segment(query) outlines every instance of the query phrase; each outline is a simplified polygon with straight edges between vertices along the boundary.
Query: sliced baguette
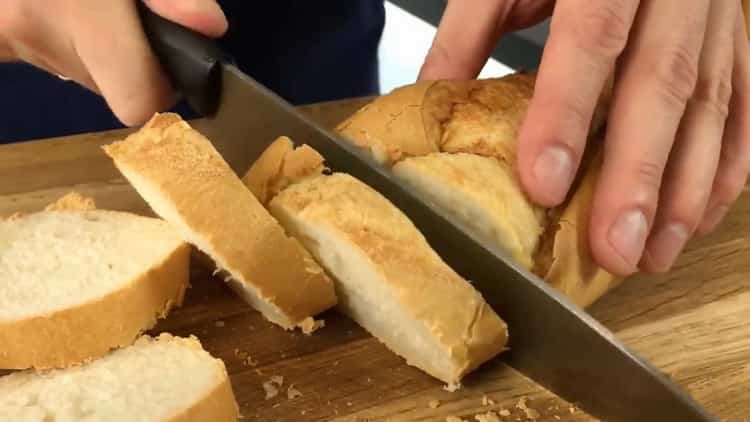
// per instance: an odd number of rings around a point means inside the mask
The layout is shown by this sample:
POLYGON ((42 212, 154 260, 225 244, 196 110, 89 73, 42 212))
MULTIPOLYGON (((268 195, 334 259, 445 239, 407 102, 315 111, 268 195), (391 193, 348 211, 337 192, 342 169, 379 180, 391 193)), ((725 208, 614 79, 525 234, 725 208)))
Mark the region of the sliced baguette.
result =
POLYGON ((609 79, 592 118, 589 134, 591 147, 582 159, 581 169, 566 203, 553 209, 544 209, 532 204, 522 191, 517 169, 516 148, 518 133, 534 91, 535 74, 519 72, 504 77, 472 81, 437 81, 404 86, 389 94, 377 98, 345 120, 337 128, 338 132, 351 142, 392 167, 395 174, 404 182, 411 185, 484 239, 505 250, 520 264, 543 278, 581 306, 587 306, 623 281, 596 265, 588 248, 587 218, 597 171, 588 171, 600 164, 588 158, 600 149, 600 129, 604 126, 612 88, 612 78, 609 79), (415 143, 421 145, 436 145, 440 153, 421 149, 411 149, 412 154, 394 153, 404 150, 415 143), (395 134, 388 130, 394 118, 399 120, 398 126, 412 131, 395 134), (383 158, 381 145, 387 145, 392 153, 383 158))
POLYGON ((286 235, 281 227, 245 186, 207 139, 175 114, 157 114, 141 129, 127 138, 104 147, 105 152, 113 159, 116 166, 157 214, 177 227, 184 238, 213 259, 220 269, 227 271, 231 277, 229 284, 236 292, 269 320, 287 329, 313 326, 312 317, 336 304, 336 298, 332 282, 299 243, 286 235))
MULTIPOLYGON (((463 376, 504 349, 508 336, 506 324, 486 304, 480 294, 441 260, 407 217, 381 195, 353 177, 343 174, 323 175, 323 165, 303 165, 310 162, 312 148, 303 145, 294 149, 289 138, 279 138, 262 155, 244 177, 244 181, 254 181, 253 186, 267 186, 291 173, 282 171, 283 166, 304 169, 285 179, 286 186, 270 198, 269 206, 273 215, 308 248, 336 282, 340 310, 351 317, 410 364, 455 387, 463 376)), ((252 189, 257 195, 269 191, 264 189, 252 189)))
POLYGON ((95 210, 93 200, 72 194, 49 206, 46 211, 17 216, 0 224, 0 368, 11 369, 68 367, 104 355, 111 349, 131 344, 141 332, 154 326, 157 318, 166 316, 170 309, 181 304, 188 284, 190 248, 173 228, 164 221, 121 212, 95 210))
POLYGON ((212 357, 195 338, 183 338, 162 334, 156 338, 143 336, 130 346, 116 351, 84 366, 38 373, 28 371, 15 373, 0 379, 0 421, 56 421, 60 422, 89 421, 128 422, 134 421, 173 422, 235 422, 239 416, 238 406, 223 362, 212 357))

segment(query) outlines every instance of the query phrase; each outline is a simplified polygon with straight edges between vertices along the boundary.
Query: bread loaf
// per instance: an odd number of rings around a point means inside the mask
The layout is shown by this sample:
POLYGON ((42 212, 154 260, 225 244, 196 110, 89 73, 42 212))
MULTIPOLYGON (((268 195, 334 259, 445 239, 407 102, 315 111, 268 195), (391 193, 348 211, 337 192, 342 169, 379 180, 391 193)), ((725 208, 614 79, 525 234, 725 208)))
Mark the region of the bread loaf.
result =
POLYGON ((531 203, 521 188, 516 166, 516 148, 518 132, 533 94, 535 78, 534 73, 518 72, 504 77, 469 81, 444 81, 422 82, 401 87, 374 100, 338 125, 338 133, 382 163, 388 164, 403 182, 413 186, 439 206, 456 217, 478 236, 504 249, 520 264, 540 276, 582 306, 588 306, 622 281, 595 264, 588 248, 587 220, 598 161, 587 158, 597 154, 599 133, 604 124, 611 91, 611 79, 601 98, 592 119, 590 131, 591 145, 583 162, 581 172, 566 203, 554 209, 543 209, 531 203))
POLYGON ((173 307, 181 304, 188 281, 190 248, 173 228, 164 221, 126 213, 94 209, 93 200, 71 193, 41 212, 18 216, 0 223, 0 368, 11 369, 68 367, 102 356, 112 349, 131 344, 140 333, 154 326, 157 318, 164 317, 173 307))
POLYGON ((287 236, 279 224, 245 186, 208 140, 175 114, 157 114, 141 129, 127 138, 104 147, 105 152, 113 159, 116 166, 158 215, 176 226, 185 239, 212 258, 220 269, 227 271, 229 284, 236 292, 269 320, 287 329, 298 327, 305 329, 314 325, 312 317, 336 304, 336 298, 332 282, 302 246, 294 239, 287 236))
MULTIPOLYGON (((466 374, 504 350, 507 340, 507 327, 476 290, 443 262, 408 218, 382 195, 350 175, 339 173, 324 176, 319 167, 304 166, 309 171, 297 173, 269 202, 271 212, 289 232, 298 238, 335 280, 339 299, 338 309, 352 318, 410 364, 455 387, 466 374)), ((278 178, 279 160, 291 166, 297 160, 304 161, 303 154, 293 152, 309 150, 306 145, 290 151, 288 139, 282 138, 269 148, 249 171, 244 180, 260 181, 262 185, 278 178), (283 144, 287 154, 276 154, 283 144)))
POLYGON ((144 336, 131 345, 83 366, 37 373, 32 371, 20 372, 0 378, 0 420, 9 422, 46 421, 66 422, 87 421, 125 422, 140 421, 167 422, 233 422, 239 420, 238 408, 224 364, 206 352, 195 338, 182 338, 163 334, 155 338, 144 336))

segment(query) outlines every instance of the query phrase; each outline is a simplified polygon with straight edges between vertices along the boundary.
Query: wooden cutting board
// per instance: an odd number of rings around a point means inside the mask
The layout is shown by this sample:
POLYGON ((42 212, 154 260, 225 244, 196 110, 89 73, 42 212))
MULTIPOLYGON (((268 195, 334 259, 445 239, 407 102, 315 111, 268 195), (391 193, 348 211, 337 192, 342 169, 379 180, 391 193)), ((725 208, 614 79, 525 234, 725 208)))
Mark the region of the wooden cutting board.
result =
MULTIPOLYGON (((506 409, 511 416, 499 416, 501 421, 587 421, 592 419, 503 364, 502 357, 487 364, 467 379, 462 390, 453 394, 443 390, 443 385, 409 366, 350 321, 332 311, 324 315, 326 326, 311 336, 285 332, 268 323, 231 293, 221 280, 210 277, 212 272, 195 264, 191 286, 184 305, 152 331, 169 331, 178 335, 196 335, 209 351, 226 362, 245 421, 445 421, 447 416, 459 416, 475 422, 475 415, 506 409), (275 375, 284 377, 278 396, 267 399, 262 385, 275 375), (290 399, 288 395, 291 386, 302 395, 290 399), (519 402, 524 400, 529 410, 520 409, 519 402)), ((692 242, 669 275, 634 277, 590 308, 590 312, 627 344, 673 378, 724 421, 750 421, 750 238, 750 194, 744 193, 717 233, 692 242)), ((95 197, 100 207, 151 214, 148 208, 100 150, 100 146, 122 137, 127 131, 116 131, 0 146, 0 216, 38 209, 73 189, 95 197)), ((314 117, 329 127, 365 103, 362 99, 302 107, 314 117)))

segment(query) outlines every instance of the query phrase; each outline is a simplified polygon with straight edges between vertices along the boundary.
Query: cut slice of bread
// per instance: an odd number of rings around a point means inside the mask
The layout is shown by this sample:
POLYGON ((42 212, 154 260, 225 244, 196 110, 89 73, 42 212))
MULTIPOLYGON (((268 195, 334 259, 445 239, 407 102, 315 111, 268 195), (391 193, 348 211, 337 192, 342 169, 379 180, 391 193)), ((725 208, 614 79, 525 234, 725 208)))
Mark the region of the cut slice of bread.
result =
POLYGON ((113 159, 116 166, 157 214, 177 227, 184 238, 212 258, 220 269, 228 272, 231 277, 229 283, 236 292, 269 320, 287 329, 311 326, 313 316, 335 305, 336 299, 333 283, 302 246, 294 239, 287 236, 282 228, 247 188, 206 138, 175 114, 156 114, 143 128, 123 140, 104 147, 105 152, 113 159))
POLYGON ((479 237, 488 243, 502 246, 514 259, 529 270, 533 265, 533 259, 544 224, 544 210, 531 204, 526 198, 512 169, 506 164, 494 158, 464 153, 451 154, 445 153, 434 153, 426 156, 408 158, 396 164, 392 169, 398 178, 426 195, 432 202, 464 223, 479 237))
POLYGON ((40 212, 19 216, 0 222, 0 368, 11 369, 66 367, 102 356, 111 349, 131 344, 141 332, 154 326, 157 318, 164 317, 172 307, 181 305, 188 284, 190 249, 173 227, 161 220, 120 212, 93 209, 93 201, 76 195, 69 195, 40 212))
POLYGON ((290 185, 270 201, 270 209, 273 215, 310 250, 313 255, 336 281, 340 309, 412 365, 453 386, 457 386, 466 374, 504 350, 507 340, 507 326, 487 304, 478 292, 455 272, 437 255, 411 221, 384 197, 360 181, 346 174, 336 173, 332 175, 310 176, 290 185))
POLYGON ((162 422, 233 422, 239 419, 239 411, 225 367, 222 361, 211 356, 195 338, 182 338, 164 334, 156 338, 144 336, 131 345, 83 366, 37 373, 31 371, 19 372, 0 378, 0 420, 17 422, 48 421, 64 422, 87 421, 130 422, 137 421, 162 422))

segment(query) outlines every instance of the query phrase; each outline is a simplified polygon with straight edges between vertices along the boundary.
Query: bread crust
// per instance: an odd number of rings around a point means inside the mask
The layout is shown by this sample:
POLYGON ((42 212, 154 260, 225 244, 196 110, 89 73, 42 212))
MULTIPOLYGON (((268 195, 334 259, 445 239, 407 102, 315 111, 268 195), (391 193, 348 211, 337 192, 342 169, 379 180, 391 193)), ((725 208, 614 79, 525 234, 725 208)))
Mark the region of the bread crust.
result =
POLYGON ((280 226, 237 176, 207 139, 174 113, 157 114, 141 129, 127 138, 104 147, 105 152, 113 159, 117 167, 158 214, 195 238, 199 238, 218 265, 232 274, 234 287, 259 298, 263 302, 271 305, 273 310, 264 312, 265 317, 287 329, 300 325, 307 319, 335 305, 336 298, 332 282, 296 240, 288 237, 280 226))
POLYGON ((608 272, 595 263, 589 248, 589 230, 591 205, 601 165, 602 156, 600 151, 592 160, 572 197, 563 210, 555 227, 550 257, 537 257, 546 262, 549 268, 541 268, 537 270, 540 276, 579 306, 588 307, 607 292, 620 284, 624 279, 608 272))
POLYGON ((192 406, 177 415, 167 419, 165 422, 234 422, 238 420, 239 416, 239 408, 232 389, 230 380, 225 370, 225 377, 221 383, 203 398, 192 406))
POLYGON ((107 354, 110 350, 132 344, 142 332, 153 327, 158 319, 166 316, 173 307, 181 306, 189 280, 190 245, 183 243, 156 266, 147 270, 126 287, 113 292, 97 300, 79 306, 16 321, 0 321, 0 369, 41 369, 62 368, 84 363, 107 354))

